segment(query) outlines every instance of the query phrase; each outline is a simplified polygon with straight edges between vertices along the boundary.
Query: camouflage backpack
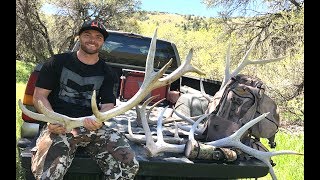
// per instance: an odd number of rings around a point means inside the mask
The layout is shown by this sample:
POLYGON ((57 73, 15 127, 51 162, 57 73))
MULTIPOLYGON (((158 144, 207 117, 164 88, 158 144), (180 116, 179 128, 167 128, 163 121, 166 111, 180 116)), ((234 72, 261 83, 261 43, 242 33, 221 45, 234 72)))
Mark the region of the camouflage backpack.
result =
MULTIPOLYGON (((277 112, 277 107, 274 101, 264 93, 265 87, 263 83, 260 79, 240 74, 231 78, 227 83, 221 98, 215 100, 217 105, 208 118, 206 125, 205 136, 206 134, 206 141, 213 141, 230 135, 240 128, 240 127, 256 117, 257 117, 263 113, 270 112, 266 118, 256 124, 247 131, 247 136, 243 136, 242 142, 253 142, 244 137, 253 138, 259 142, 260 138, 268 138, 270 147, 273 148, 277 145, 274 141, 275 135, 278 131, 279 121, 279 115, 277 112)), ((246 144, 251 146, 253 144, 246 144)))

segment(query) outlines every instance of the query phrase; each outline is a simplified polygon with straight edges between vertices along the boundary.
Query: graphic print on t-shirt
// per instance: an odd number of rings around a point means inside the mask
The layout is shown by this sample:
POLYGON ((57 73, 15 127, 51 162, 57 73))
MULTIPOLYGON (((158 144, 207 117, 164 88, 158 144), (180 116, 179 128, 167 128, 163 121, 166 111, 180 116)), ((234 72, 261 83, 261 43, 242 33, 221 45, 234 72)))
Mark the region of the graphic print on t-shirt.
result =
POLYGON ((92 91, 94 90, 98 91, 96 93, 98 94, 104 78, 103 76, 99 76, 83 77, 78 74, 75 73, 64 67, 63 67, 60 80, 60 87, 59 98, 67 102, 75 104, 78 104, 82 106, 91 107, 91 101, 92 91))

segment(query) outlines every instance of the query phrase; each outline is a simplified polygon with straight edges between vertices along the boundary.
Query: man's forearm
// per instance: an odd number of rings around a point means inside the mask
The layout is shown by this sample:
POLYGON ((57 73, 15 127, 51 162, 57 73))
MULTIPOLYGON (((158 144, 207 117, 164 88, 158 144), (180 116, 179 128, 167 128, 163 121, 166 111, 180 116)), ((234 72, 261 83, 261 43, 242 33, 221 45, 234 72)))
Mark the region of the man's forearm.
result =
POLYGON ((35 87, 34 93, 33 96, 33 102, 34 106, 38 112, 43 113, 40 111, 40 107, 38 101, 40 100, 45 107, 50 110, 53 110, 51 105, 47 98, 51 91, 52 90, 49 90, 41 88, 35 87))
POLYGON ((48 109, 53 111, 52 107, 50 103, 46 97, 41 96, 37 96, 36 98, 35 96, 33 100, 34 106, 38 112, 43 113, 40 111, 40 107, 38 101, 40 100, 44 106, 48 109))

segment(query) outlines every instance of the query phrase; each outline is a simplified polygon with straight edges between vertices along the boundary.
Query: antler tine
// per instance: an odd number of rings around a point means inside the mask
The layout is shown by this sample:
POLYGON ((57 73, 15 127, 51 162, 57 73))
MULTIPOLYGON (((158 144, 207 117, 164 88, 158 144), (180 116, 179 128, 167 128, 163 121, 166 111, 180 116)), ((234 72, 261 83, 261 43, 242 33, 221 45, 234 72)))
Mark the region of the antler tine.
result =
POLYGON ((161 78, 158 82, 160 85, 161 86, 172 83, 174 81, 183 75, 188 72, 194 72, 200 75, 204 75, 206 74, 191 65, 191 61, 193 53, 193 49, 192 48, 190 49, 185 61, 175 70, 170 74, 165 77, 161 78))
POLYGON ((157 125, 157 134, 158 140, 156 141, 162 143, 164 142, 163 138, 163 134, 162 132, 163 130, 162 125, 163 115, 166 110, 167 110, 168 106, 166 106, 161 112, 158 116, 157 125))
MULTIPOLYGON (((161 99, 152 105, 147 112, 146 116, 148 124, 157 124, 154 121, 150 120, 149 116, 153 109, 155 107, 166 99, 167 98, 163 98, 161 99)), ((137 115, 136 122, 137 120, 138 125, 142 125, 141 120, 141 116, 139 112, 140 109, 138 105, 136 105, 136 109, 137 115)), ((159 97, 159 95, 156 95, 156 97, 159 97)))
POLYGON ((174 121, 175 130, 174 137, 176 138, 180 138, 179 135, 178 130, 178 126, 176 121, 174 121))
POLYGON ((181 121, 181 120, 189 122, 191 124, 192 124, 196 121, 193 121, 201 117, 201 115, 194 116, 190 117, 183 116, 183 115, 177 112, 175 106, 172 107, 174 113, 181 119, 175 119, 175 121, 181 121))
MULTIPOLYGON (((244 125, 234 133, 231 135, 227 137, 213 141, 204 143, 210 145, 211 145, 219 147, 226 146, 224 147, 229 146, 238 147, 240 144, 240 146, 245 145, 241 143, 240 139, 245 132, 251 127, 258 122, 265 118, 269 113, 270 112, 262 114, 261 115, 254 119, 250 121, 244 125)), ((247 145, 246 147, 248 147, 247 145)))
POLYGON ((222 82, 222 86, 219 88, 222 89, 223 85, 231 78, 230 75, 230 55, 231 57, 230 53, 231 55, 230 51, 231 47, 231 42, 229 42, 227 50, 226 59, 225 71, 225 75, 222 82))
POLYGON ((201 115, 201 116, 192 126, 192 127, 189 132, 189 140, 195 140, 194 135, 198 125, 199 125, 200 122, 209 116, 209 114, 205 114, 201 115))
POLYGON ((125 134, 126 137, 131 141, 140 143, 144 143, 146 139, 144 135, 137 135, 133 134, 131 126, 131 122, 132 121, 128 120, 128 134, 125 134))
POLYGON ((249 61, 248 58, 250 53, 257 42, 258 40, 258 38, 254 39, 254 40, 249 49, 245 54, 245 55, 242 60, 238 66, 231 74, 229 78, 226 82, 233 76, 239 73, 243 68, 244 67, 251 62, 253 61, 249 61))
MULTIPOLYGON (((163 98, 161 99, 152 105, 147 112, 147 115, 146 113, 147 120, 149 124, 154 124, 154 121, 151 121, 150 118, 149 118, 152 111, 154 107, 155 107, 166 99, 167 98, 163 98)), ((157 97, 160 95, 155 96, 157 97)))
POLYGON ((269 168, 269 172, 274 180, 277 179, 277 178, 273 170, 273 168, 270 162, 270 159, 272 156, 284 154, 291 154, 302 155, 302 154, 297 152, 285 150, 283 151, 269 152, 265 152, 254 149, 242 143, 241 143, 240 139, 243 134, 251 127, 255 124, 264 119, 269 113, 270 112, 266 113, 265 113, 250 121, 244 125, 238 130, 233 134, 227 137, 218 140, 205 143, 205 144, 214 146, 219 147, 234 147, 240 149, 244 152, 262 161, 267 164, 269 168))
POLYGON ((139 112, 140 110, 139 105, 136 105, 135 108, 137 117, 136 118, 137 125, 140 126, 142 125, 141 120, 141 116, 139 112))
MULTIPOLYGON (((150 137, 152 140, 152 137, 150 129, 148 125, 147 119, 145 115, 146 113, 146 107, 152 100, 156 98, 157 97, 153 96, 149 98, 143 103, 138 112, 140 113, 140 115, 142 126, 145 132, 146 140, 146 144, 149 144, 150 142, 150 137)), ((152 141, 153 143, 153 140, 152 141)))
POLYGON ((191 124, 194 124, 195 122, 195 121, 188 117, 184 116, 175 110, 175 107, 173 107, 173 110, 176 115, 185 121, 191 124))
MULTIPOLYGON (((150 45, 150 48, 147 55, 146 68, 145 73, 146 71, 146 75, 149 74, 153 74, 154 72, 154 68, 153 70, 154 65, 154 61, 156 45, 157 32, 157 28, 156 28, 153 35, 150 45)), ((171 58, 170 60, 170 65, 171 63, 171 58)), ((167 69, 169 67, 168 65, 167 69)))
POLYGON ((211 97, 206 93, 204 88, 203 81, 204 80, 200 79, 200 91, 203 96, 207 99, 210 104, 212 101, 211 97))

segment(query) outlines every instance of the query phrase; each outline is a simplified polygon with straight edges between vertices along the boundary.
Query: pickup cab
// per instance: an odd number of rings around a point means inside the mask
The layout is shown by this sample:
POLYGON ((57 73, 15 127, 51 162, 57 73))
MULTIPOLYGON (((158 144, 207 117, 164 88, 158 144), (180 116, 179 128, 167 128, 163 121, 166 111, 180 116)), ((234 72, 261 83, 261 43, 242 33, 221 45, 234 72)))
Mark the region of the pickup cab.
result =
MULTIPOLYGON (((205 160, 190 160, 185 158, 183 154, 166 154, 156 157, 147 157, 140 155, 145 151, 142 144, 131 143, 136 152, 140 166, 138 173, 135 179, 217 179, 258 178, 268 174, 268 166, 264 163, 256 159, 252 158, 248 160, 238 160, 231 162, 224 162, 205 160)), ((119 78, 119 84, 116 85, 115 92, 118 98, 116 103, 123 103, 130 99, 130 93, 135 93, 132 87, 128 86, 129 78, 128 74, 133 74, 138 75, 138 78, 132 80, 143 80, 143 74, 150 43, 152 38, 141 35, 132 33, 113 31, 109 31, 109 35, 101 50, 100 54, 113 69, 117 74, 119 78)), ((31 172, 31 154, 30 150, 34 145, 40 129, 45 124, 29 117, 22 113, 23 123, 21 127, 21 138, 18 143, 21 163, 27 180, 33 180, 34 178, 31 172)), ((103 175, 96 163, 79 147, 72 164, 64 178, 70 180, 90 179, 95 180, 101 179, 103 175)), ((165 40, 157 39, 154 63, 155 70, 159 69, 171 59, 173 60, 172 64, 166 73, 174 71, 181 63, 178 51, 174 43, 165 40)), ((186 93, 186 87, 192 89, 197 92, 200 92, 200 79, 196 77, 182 76, 181 78, 172 83, 167 87, 161 87, 159 91, 155 92, 166 98, 168 91, 174 90, 186 93)), ((25 92, 23 103, 25 107, 32 111, 36 112, 32 102, 32 97, 36 80, 42 64, 38 64, 30 76, 25 92)), ((202 79, 205 91, 210 95, 214 95, 220 88, 221 82, 207 79, 202 79)), ((127 121, 123 121, 123 116, 114 118, 107 122, 110 127, 127 134, 128 132, 124 125, 127 121)), ((136 118, 135 110, 124 115, 127 120, 136 118)), ((162 108, 167 105, 171 106, 175 105, 165 100, 155 108, 162 108)), ((78 41, 70 51, 76 51, 79 47, 78 41)), ((168 133, 167 136, 173 136, 173 134, 168 133)), ((183 139, 188 137, 182 135, 183 139)))

